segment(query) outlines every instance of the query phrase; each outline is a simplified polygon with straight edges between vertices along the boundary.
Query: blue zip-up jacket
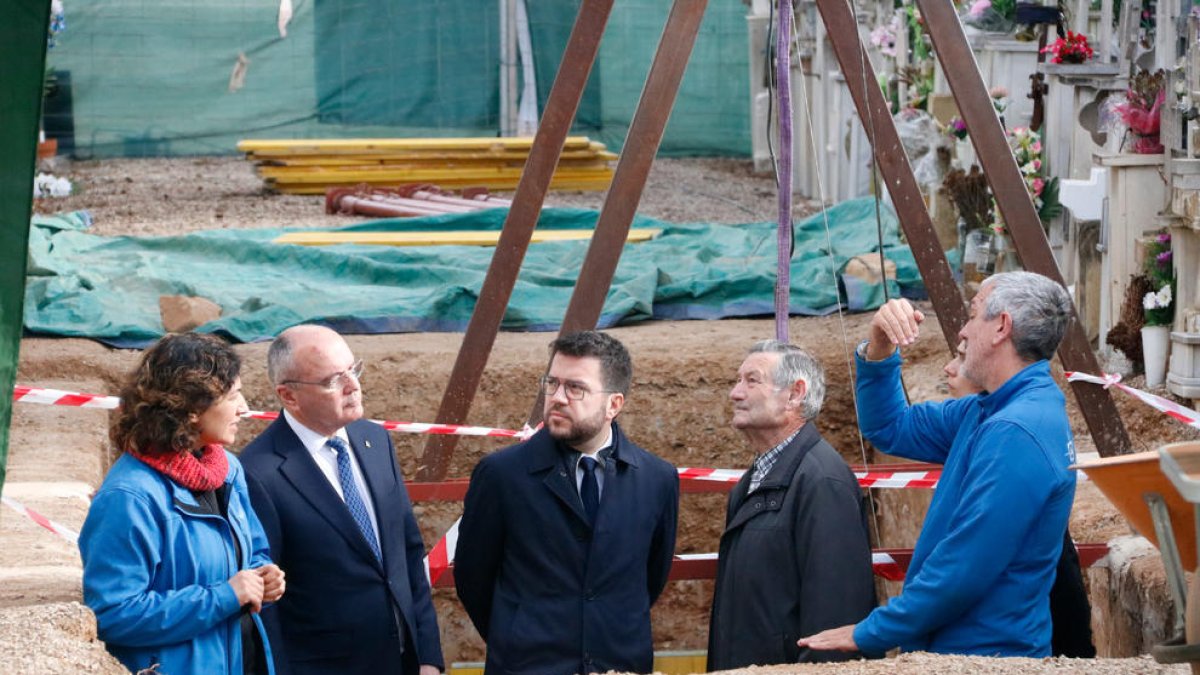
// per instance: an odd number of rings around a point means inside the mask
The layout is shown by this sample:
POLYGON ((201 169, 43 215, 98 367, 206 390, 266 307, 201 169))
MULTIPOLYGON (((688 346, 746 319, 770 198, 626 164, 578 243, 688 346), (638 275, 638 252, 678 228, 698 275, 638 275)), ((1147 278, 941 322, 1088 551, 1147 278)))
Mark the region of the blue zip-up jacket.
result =
MULTIPOLYGON (((228 520, 204 512, 191 492, 129 454, 122 455, 110 470, 91 505, 78 541, 83 562, 83 599, 96 615, 99 637, 111 653, 133 672, 159 664, 157 672, 172 675, 225 673, 239 675, 243 672, 239 602, 228 580, 239 571, 270 563, 266 536, 250 505, 243 469, 237 459, 227 452, 230 470, 226 478, 228 520), (242 559, 235 559, 234 535, 238 537, 242 559)), ((274 673, 269 645, 259 616, 253 617, 262 639, 268 671, 274 673)))
POLYGON ((1052 628, 1048 600, 1075 491, 1074 450, 1063 394, 1050 375, 1048 361, 1035 362, 1016 374, 994 392, 934 403, 907 405, 901 383, 899 354, 874 363, 857 357, 857 394, 859 421, 863 434, 884 453, 945 465, 920 533, 901 593, 855 626, 854 640, 863 652, 879 654, 898 645, 908 651, 1003 656, 1049 657, 1052 628))

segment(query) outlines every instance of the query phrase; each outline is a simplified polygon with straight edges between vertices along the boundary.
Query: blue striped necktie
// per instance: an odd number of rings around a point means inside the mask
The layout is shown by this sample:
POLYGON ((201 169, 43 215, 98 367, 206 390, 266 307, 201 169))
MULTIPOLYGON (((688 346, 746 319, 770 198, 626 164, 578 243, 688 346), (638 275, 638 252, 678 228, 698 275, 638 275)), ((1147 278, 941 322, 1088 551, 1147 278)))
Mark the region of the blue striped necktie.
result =
POLYGON ((347 444, 340 438, 335 436, 328 439, 325 444, 336 453, 338 479, 341 485, 344 501, 352 517, 378 560, 382 561, 381 552, 375 530, 364 502, 354 479, 347 444))

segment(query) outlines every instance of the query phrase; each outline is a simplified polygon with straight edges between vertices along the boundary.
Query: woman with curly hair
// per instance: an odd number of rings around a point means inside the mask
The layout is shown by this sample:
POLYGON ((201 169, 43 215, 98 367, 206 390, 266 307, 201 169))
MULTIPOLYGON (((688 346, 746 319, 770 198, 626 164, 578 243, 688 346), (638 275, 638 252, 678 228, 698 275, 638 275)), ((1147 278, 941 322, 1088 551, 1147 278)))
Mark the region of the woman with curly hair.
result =
POLYGON ((147 351, 121 391, 122 404, 110 429, 111 442, 123 453, 110 470, 91 505, 80 536, 84 600, 96 615, 99 635, 111 653, 133 672, 149 669, 173 675, 212 673, 269 675, 274 672, 270 649, 258 612, 264 603, 277 601, 284 591, 284 573, 270 561, 266 536, 250 502, 241 464, 224 447, 235 440, 240 415, 247 410, 241 391, 239 356, 215 336, 190 333, 166 336, 147 351))

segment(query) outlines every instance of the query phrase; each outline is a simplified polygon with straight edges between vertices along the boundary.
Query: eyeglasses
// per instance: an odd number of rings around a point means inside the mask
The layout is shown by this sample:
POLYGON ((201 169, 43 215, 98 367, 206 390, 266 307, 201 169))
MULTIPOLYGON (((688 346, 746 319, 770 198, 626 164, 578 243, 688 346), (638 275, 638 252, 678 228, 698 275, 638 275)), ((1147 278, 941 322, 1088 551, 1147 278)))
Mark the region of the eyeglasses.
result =
MULTIPOLYGON (((577 382, 560 380, 557 378, 549 376, 545 376, 541 378, 541 384, 543 392, 547 397, 551 397, 555 395, 561 386, 569 400, 578 401, 584 399, 588 394, 593 392, 587 386, 577 382)), ((613 393, 606 390, 600 390, 596 393, 613 393)))
POLYGON ((319 381, 284 380, 279 384, 301 384, 315 386, 322 388, 330 392, 337 391, 344 388, 348 385, 351 378, 356 382, 359 381, 364 368, 364 364, 363 360, 358 360, 347 370, 336 373, 325 380, 319 381))

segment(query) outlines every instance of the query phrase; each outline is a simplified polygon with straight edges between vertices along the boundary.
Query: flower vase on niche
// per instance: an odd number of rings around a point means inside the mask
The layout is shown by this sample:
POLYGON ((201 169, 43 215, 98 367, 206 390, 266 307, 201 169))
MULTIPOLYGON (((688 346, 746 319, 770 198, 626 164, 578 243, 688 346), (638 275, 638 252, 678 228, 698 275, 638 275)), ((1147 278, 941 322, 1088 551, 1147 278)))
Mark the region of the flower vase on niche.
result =
POLYGON ((977 229, 968 233, 963 255, 963 275, 965 283, 978 285, 994 272, 995 253, 992 247, 992 233, 986 229, 977 229))
POLYGON ((1142 328, 1141 332, 1145 373, 1145 386, 1149 388, 1161 386, 1164 382, 1166 372, 1170 330, 1169 326, 1147 325, 1142 328))
POLYGON ((1170 328, 1174 318, 1173 295, 1174 276, 1170 234, 1164 232, 1148 240, 1145 247, 1144 276, 1149 279, 1151 290, 1143 296, 1143 304, 1145 325, 1141 330, 1146 387, 1162 386, 1165 378, 1170 340, 1170 328))
POLYGON ((994 271, 998 273, 1022 270, 1017 253, 1009 235, 1001 227, 993 226, 994 233, 992 243, 994 251, 994 271))

